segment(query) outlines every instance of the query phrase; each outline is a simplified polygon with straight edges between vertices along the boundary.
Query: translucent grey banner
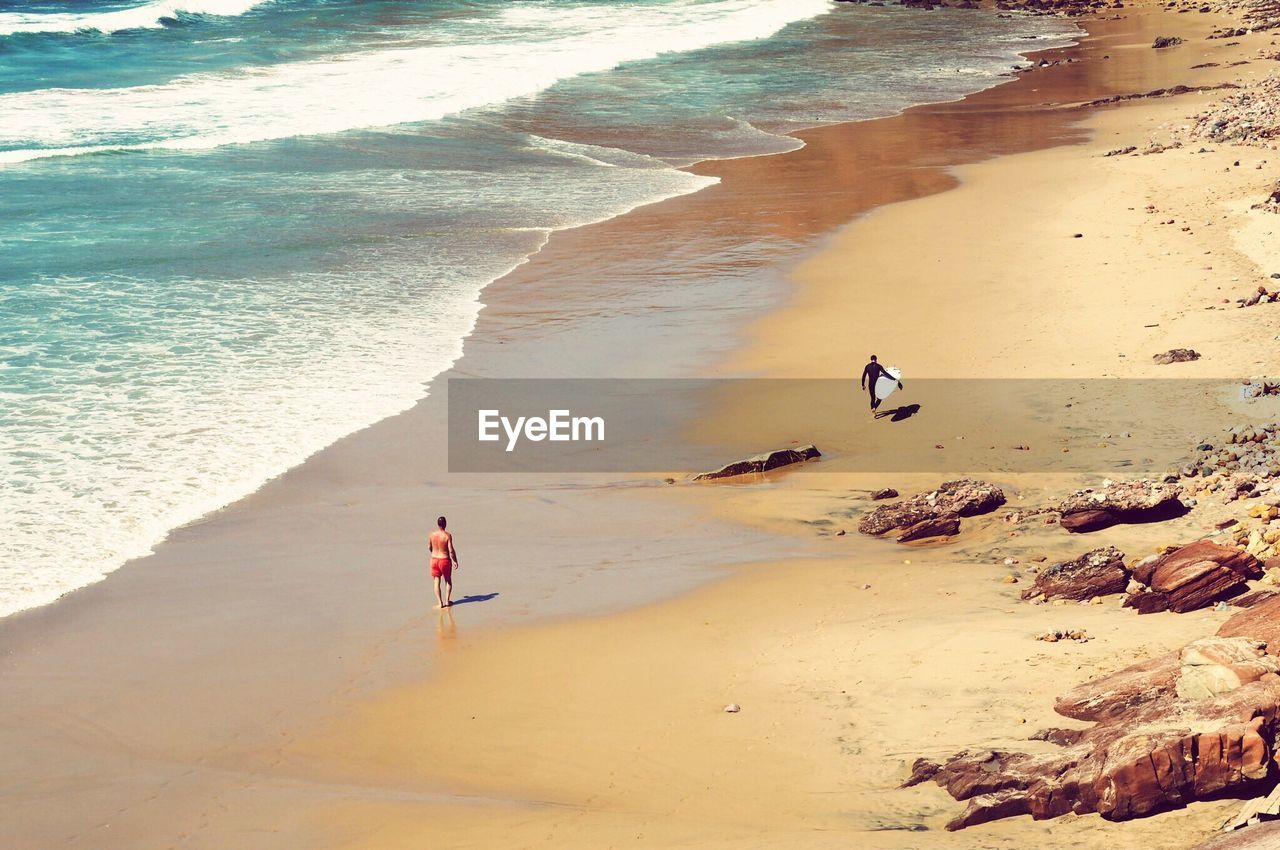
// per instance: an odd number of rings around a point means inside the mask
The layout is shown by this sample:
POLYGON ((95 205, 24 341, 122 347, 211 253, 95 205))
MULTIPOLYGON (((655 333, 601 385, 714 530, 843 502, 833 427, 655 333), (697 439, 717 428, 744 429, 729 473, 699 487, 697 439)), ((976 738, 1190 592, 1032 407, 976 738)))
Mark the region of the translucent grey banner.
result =
POLYGON ((908 379, 874 410, 858 379, 452 379, 448 380, 449 466, 451 472, 595 472, 694 475, 768 452, 815 445, 822 457, 787 467, 798 472, 947 472, 954 471, 1166 473, 1206 455, 1202 445, 1225 446, 1225 428, 1280 421, 1280 396, 1270 394, 1276 387, 1234 379, 1193 380, 1065 379, 908 379))

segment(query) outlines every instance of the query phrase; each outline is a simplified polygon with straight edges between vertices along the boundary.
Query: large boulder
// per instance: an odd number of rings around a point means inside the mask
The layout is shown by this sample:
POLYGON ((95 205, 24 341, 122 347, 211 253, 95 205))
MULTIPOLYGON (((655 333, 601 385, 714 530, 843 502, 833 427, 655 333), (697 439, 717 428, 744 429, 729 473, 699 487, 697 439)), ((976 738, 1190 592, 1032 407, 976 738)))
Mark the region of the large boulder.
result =
POLYGON ((1040 572, 1036 577, 1034 586, 1023 593, 1022 598, 1028 599, 1040 596, 1046 599, 1058 598, 1077 601, 1085 601, 1095 597, 1124 592, 1129 582, 1129 571, 1124 562, 1124 554, 1114 547, 1105 547, 1090 551, 1072 560, 1056 564, 1040 572))
POLYGON ((1208 637, 1193 642, 1183 648, 1180 655, 1181 667, 1175 690, 1179 697, 1190 700, 1209 699, 1236 689, 1269 674, 1280 673, 1280 664, 1265 652, 1265 643, 1248 637, 1208 637))
POLYGON ((782 449, 750 457, 743 460, 728 464, 716 470, 696 475, 693 480, 711 480, 753 473, 759 473, 820 457, 821 453, 813 444, 795 449, 782 449))
POLYGON ((1268 774, 1276 754, 1273 748, 1280 714, 1280 676, 1268 674, 1219 696, 1193 701, 1184 700, 1169 692, 1123 712, 1110 715, 1078 735, 1067 737, 1068 744, 1055 752, 1033 754, 1014 752, 962 752, 940 765, 916 762, 912 777, 929 777, 958 799, 969 801, 966 809, 946 826, 951 830, 1024 813, 1036 819, 1095 812, 1110 820, 1126 820, 1220 796, 1225 792, 1250 793, 1268 774))
POLYGON ((869 535, 881 535, 896 529, 905 529, 923 522, 949 516, 964 517, 988 513, 1006 502, 1002 489, 985 482, 969 479, 961 479, 944 483, 937 490, 918 494, 908 499, 878 507, 863 518, 859 525, 859 532, 869 535))
POLYGON ((1138 609, 1142 613, 1166 609, 1179 613, 1198 609, 1243 593, 1249 579, 1261 578, 1264 572, 1261 562, 1253 556, 1236 548, 1215 543, 1209 540, 1201 540, 1158 557, 1141 562, 1133 568, 1133 577, 1139 582, 1148 586, 1147 590, 1130 595, 1125 604, 1138 609))
POLYGON ((1128 482, 1110 482, 1100 488, 1089 488, 1072 493, 1059 504, 1060 523, 1067 531, 1080 533, 1094 531, 1120 523, 1134 523, 1160 521, 1182 515, 1187 510, 1180 500, 1180 492, 1177 484, 1140 480, 1128 482))

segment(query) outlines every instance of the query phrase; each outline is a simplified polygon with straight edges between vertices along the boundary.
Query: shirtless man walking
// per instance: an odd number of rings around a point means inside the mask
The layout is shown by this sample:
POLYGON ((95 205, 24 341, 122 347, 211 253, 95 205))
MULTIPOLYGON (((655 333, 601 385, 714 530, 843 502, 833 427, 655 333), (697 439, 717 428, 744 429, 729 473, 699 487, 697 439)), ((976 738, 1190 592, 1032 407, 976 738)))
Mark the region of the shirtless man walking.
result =
POLYGON ((446 529, 447 521, 443 515, 437 518, 437 529, 430 534, 429 539, 431 562, 431 574, 434 580, 434 588, 437 601, 437 610, 451 606, 452 580, 453 569, 458 567, 458 558, 452 535, 446 529), (445 586, 445 592, 442 597, 441 584, 442 578, 445 586))

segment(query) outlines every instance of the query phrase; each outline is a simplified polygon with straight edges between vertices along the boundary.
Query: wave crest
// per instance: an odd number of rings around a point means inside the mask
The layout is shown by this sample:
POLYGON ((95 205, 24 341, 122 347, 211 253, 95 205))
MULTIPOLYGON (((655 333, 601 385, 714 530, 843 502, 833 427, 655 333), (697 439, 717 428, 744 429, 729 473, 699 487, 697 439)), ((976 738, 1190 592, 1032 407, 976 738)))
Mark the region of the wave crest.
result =
POLYGON ((189 150, 420 122, 539 93, 561 80, 675 52, 687 52, 720 44, 768 37, 788 24, 828 12, 831 0, 719 0, 673 6, 631 6, 627 14, 602 16, 600 9, 582 9, 548 17, 520 7, 505 11, 506 38, 400 47, 228 72, 186 75, 164 84, 110 89, 46 89, 0 95, 0 163, 117 150, 189 150))
POLYGON ((269 0, 160 0, 146 4, 117 10, 89 13, 0 13, 0 37, 21 33, 71 33, 85 31, 95 31, 108 34, 126 30, 161 27, 164 21, 177 18, 180 14, 226 16, 238 16, 269 0))

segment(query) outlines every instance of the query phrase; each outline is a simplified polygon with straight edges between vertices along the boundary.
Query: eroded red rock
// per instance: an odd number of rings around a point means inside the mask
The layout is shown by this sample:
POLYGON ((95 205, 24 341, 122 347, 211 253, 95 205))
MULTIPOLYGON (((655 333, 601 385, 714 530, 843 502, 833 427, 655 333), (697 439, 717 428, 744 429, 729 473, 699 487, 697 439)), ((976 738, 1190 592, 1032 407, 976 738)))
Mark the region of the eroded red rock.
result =
MULTIPOLYGON (((1147 815, 1232 791, 1251 794, 1268 774, 1280 711, 1280 676, 1269 674, 1219 696, 1202 700, 1181 699, 1167 689, 1156 689, 1154 698, 1120 711, 1111 711, 1070 744, 1051 754, 1035 754, 1002 752, 961 753, 938 767, 931 778, 958 800, 968 800, 968 807, 947 825, 952 830, 1022 813, 1037 819, 1094 812, 1109 820, 1124 820, 1147 815)), ((1117 705, 1112 689, 1107 685, 1097 701, 1101 705, 1117 705)))
POLYGON ((1096 721, 1119 715, 1138 706, 1154 701, 1173 693, 1181 665, 1178 652, 1170 652, 1131 665, 1113 673, 1085 682, 1060 695, 1055 702, 1054 711, 1064 716, 1079 720, 1096 721))
POLYGON ((1280 657, 1280 596, 1274 596, 1235 614, 1225 621, 1217 631, 1217 635, 1223 637, 1248 637, 1264 642, 1269 654, 1280 657))
POLYGON ((1247 580, 1261 578, 1264 572, 1260 560, 1245 552, 1207 540, 1201 540, 1157 558, 1139 563, 1133 568, 1133 577, 1148 587, 1148 591, 1130 595, 1125 604, 1145 614, 1162 604, 1177 613, 1195 610, 1238 595, 1247 590, 1247 580))

